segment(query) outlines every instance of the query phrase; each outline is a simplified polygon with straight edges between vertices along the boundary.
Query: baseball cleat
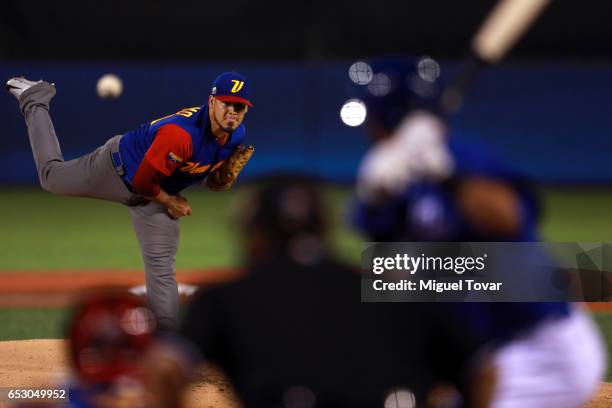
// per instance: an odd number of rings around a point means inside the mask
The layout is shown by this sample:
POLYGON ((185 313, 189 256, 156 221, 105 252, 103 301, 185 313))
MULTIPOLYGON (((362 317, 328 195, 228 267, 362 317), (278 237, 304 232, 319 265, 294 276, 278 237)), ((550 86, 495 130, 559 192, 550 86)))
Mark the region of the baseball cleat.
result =
POLYGON ((23 77, 15 77, 7 80, 6 87, 7 91, 13 95, 18 99, 20 98, 24 91, 32 87, 33 86, 42 82, 42 80, 36 81, 32 81, 28 80, 23 77))

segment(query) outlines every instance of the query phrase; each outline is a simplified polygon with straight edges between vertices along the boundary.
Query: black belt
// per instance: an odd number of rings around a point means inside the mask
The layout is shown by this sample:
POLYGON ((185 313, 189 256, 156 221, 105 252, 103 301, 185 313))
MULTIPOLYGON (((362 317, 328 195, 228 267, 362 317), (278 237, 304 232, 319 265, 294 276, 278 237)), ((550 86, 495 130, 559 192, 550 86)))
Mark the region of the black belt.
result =
POLYGON ((119 151, 111 151, 111 159, 116 172, 126 187, 133 195, 126 204, 129 206, 139 206, 148 204, 151 201, 136 193, 131 186, 124 177, 126 173, 125 165, 124 165, 119 151))
POLYGON ((111 159, 116 172, 124 184, 130 192, 135 193, 131 186, 124 177, 126 173, 124 165, 119 151, 111 151, 111 159))
POLYGON ((111 152, 111 158, 114 166, 117 173, 122 179, 125 174, 125 167, 122 161, 121 156, 119 151, 115 151, 117 152, 111 152))

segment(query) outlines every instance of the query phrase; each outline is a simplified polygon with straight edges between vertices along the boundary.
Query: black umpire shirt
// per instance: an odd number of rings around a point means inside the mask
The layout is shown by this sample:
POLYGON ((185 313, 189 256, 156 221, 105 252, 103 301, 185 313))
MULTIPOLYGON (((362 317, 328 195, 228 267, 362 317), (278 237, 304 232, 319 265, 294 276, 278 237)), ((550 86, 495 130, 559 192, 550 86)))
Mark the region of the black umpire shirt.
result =
POLYGON ((280 407, 292 404, 287 401, 297 395, 309 400, 304 406, 329 407, 382 407, 387 396, 398 388, 407 389, 415 394, 417 403, 423 400, 430 386, 440 380, 458 382, 474 349, 457 335, 458 331, 446 324, 434 304, 402 304, 360 303, 360 274, 330 260, 323 260, 309 266, 300 265, 282 257, 271 263, 254 268, 241 280, 207 289, 199 293, 188 309, 181 331, 199 350, 205 359, 221 367, 229 377, 247 407, 280 407))

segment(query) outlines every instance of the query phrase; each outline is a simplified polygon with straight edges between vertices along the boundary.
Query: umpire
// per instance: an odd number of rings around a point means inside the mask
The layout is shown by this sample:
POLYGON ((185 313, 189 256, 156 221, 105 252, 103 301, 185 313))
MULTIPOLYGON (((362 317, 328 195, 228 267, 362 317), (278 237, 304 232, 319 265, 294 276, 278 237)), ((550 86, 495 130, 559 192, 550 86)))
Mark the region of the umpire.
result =
POLYGON ((468 374, 468 361, 474 351, 464 344, 452 327, 441 325, 434 305, 369 304, 360 302, 360 278, 357 272, 333 260, 324 241, 327 219, 320 197, 309 182, 289 182, 275 180, 248 199, 249 207, 242 210, 241 226, 247 255, 248 271, 244 279, 205 290, 199 294, 188 310, 182 328, 182 334, 194 344, 206 361, 220 366, 229 377, 246 406, 332 406, 337 407, 384 406, 386 398, 397 398, 393 390, 401 389, 420 406, 432 384, 441 381, 453 382, 461 387, 468 374))

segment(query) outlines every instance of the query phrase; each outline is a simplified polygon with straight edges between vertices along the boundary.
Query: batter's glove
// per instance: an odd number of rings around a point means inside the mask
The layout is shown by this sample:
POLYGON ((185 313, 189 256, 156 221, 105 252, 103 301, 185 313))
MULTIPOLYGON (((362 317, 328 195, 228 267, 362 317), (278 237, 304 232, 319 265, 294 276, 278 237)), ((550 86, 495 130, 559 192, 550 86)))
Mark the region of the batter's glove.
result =
POLYGON ((251 145, 247 146, 239 145, 234 151, 230 157, 228 157, 218 170, 208 175, 206 183, 209 189, 213 191, 224 191, 229 189, 236 181, 238 176, 252 156, 254 152, 254 147, 251 145))
POLYGON ((398 195, 407 189, 410 184, 423 180, 438 182, 450 176, 454 169, 454 161, 447 146, 445 125, 434 115, 424 112, 415 112, 404 119, 393 133, 391 137, 380 142, 367 152, 361 163, 357 179, 357 193, 361 200, 371 203, 375 203, 385 197, 398 195))

